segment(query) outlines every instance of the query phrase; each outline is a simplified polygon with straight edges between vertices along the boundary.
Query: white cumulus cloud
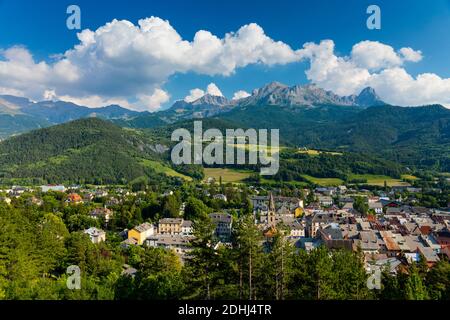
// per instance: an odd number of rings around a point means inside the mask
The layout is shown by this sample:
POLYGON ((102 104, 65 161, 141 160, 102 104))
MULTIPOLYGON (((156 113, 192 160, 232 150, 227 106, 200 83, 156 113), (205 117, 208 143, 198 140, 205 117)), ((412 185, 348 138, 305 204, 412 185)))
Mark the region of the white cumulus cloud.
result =
POLYGON ((190 90, 190 94, 184 98, 184 101, 189 102, 193 102, 201 98, 205 95, 208 94, 212 96, 219 96, 223 97, 223 95, 221 91, 217 86, 215 83, 211 83, 207 86, 206 91, 199 88, 192 89, 190 90))
POLYGON ((249 95, 251 94, 243 90, 238 90, 240 91, 235 92, 232 99, 235 100, 237 100, 251 96, 249 95))
POLYGON ((312 43, 306 43, 300 51, 302 58, 310 61, 310 66, 306 73, 308 79, 324 89, 331 90, 341 95, 357 94, 365 87, 370 86, 374 88, 384 101, 391 104, 409 106, 432 104, 442 104, 450 108, 450 79, 442 78, 432 73, 425 73, 413 76, 406 71, 403 65, 405 61, 416 62, 422 60, 422 53, 409 48, 402 48, 396 52, 392 47, 378 42, 364 41, 354 45, 350 56, 338 56, 334 51, 334 41, 325 39, 318 44, 312 43))
POLYGON ((189 102, 193 102, 199 99, 205 95, 205 91, 198 88, 196 88, 191 90, 190 89, 190 94, 184 98, 184 101, 189 102))
MULTIPOLYGON (((0 89, 4 92, 13 90, 25 96, 38 100, 46 97, 49 91, 56 96, 72 97, 81 100, 86 99, 92 102, 103 100, 126 100, 131 104, 138 97, 137 108, 147 105, 149 110, 153 110, 161 98, 149 98, 147 92, 155 92, 160 97, 162 93, 154 91, 163 86, 170 76, 178 73, 193 72, 212 76, 216 75, 229 76, 239 68, 252 64, 262 64, 269 65, 289 63, 300 59, 296 51, 285 43, 271 39, 260 26, 254 23, 242 26, 235 32, 230 32, 221 38, 205 30, 199 30, 192 40, 183 39, 167 20, 154 17, 139 20, 137 25, 125 20, 113 20, 94 31, 87 29, 78 34, 79 43, 64 53, 56 55, 56 62, 35 61, 29 51, 21 47, 14 47, 0 51, 0 89)), ((219 96, 216 87, 209 90, 219 96)))
MULTIPOLYGON (((432 103, 439 103, 450 106, 450 80, 431 73, 425 73, 413 76, 406 71, 405 64, 420 62, 423 58, 422 52, 409 47, 396 48, 376 41, 362 41, 355 44, 348 55, 335 54, 335 43, 331 40, 324 40, 319 43, 305 43, 301 49, 294 49, 285 43, 273 39, 266 35, 262 27, 254 23, 247 24, 234 31, 219 37, 206 30, 198 30, 192 39, 183 39, 167 20, 156 17, 141 19, 136 25, 126 20, 114 20, 94 30, 85 29, 78 34, 79 43, 63 53, 51 56, 48 60, 36 61, 31 52, 20 45, 0 50, 0 94, 11 94, 25 96, 33 100, 52 99, 64 99, 89 106, 117 103, 134 109, 154 111, 169 100, 169 94, 162 89, 173 74, 191 72, 211 76, 231 76, 237 69, 253 64, 261 64, 269 66, 306 60, 311 63, 306 73, 309 80, 324 88, 343 95, 357 93, 366 86, 373 86, 387 103, 403 105, 418 105, 432 103)), ((192 89, 185 101, 194 101, 205 94, 222 95, 217 86, 211 85, 204 89, 192 89)))

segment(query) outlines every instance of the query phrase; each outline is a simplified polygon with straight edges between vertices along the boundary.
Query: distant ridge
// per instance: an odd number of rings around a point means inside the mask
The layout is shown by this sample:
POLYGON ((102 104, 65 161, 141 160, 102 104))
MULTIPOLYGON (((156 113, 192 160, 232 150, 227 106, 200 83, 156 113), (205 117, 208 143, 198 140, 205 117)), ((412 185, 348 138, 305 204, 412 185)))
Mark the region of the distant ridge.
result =
POLYGON ((6 125, 0 126, 0 138, 42 127, 59 124, 78 119, 90 117, 97 117, 105 119, 128 119, 138 115, 141 113, 114 105, 98 108, 89 108, 72 103, 63 101, 48 101, 34 102, 26 98, 18 97, 7 95, 0 96, 0 124, 4 123, 6 125))

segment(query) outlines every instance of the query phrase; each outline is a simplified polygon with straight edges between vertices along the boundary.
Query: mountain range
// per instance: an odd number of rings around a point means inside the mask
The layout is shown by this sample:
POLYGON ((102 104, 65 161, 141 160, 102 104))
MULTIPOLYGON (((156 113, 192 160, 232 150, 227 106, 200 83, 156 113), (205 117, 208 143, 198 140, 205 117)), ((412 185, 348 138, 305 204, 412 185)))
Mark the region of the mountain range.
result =
MULTIPOLYGON (((251 96, 237 100, 230 100, 220 96, 206 95, 192 102, 176 101, 170 109, 153 113, 140 113, 116 106, 93 109, 65 102, 32 102, 27 99, 10 96, 0 96, 0 130, 3 137, 35 128, 45 127, 81 118, 98 117, 112 122, 121 127, 147 131, 152 130, 166 145, 170 138, 170 129, 181 127, 190 127, 195 119, 203 119, 204 123, 226 128, 253 128, 280 129, 280 139, 282 144, 295 147, 318 148, 328 150, 355 152, 375 155, 411 167, 427 168, 450 172, 450 110, 438 105, 415 107, 400 107, 385 104, 372 88, 366 88, 358 95, 340 96, 312 85, 290 87, 274 82, 253 91, 251 96)), ((45 150, 45 138, 39 142, 45 150)), ((32 135, 25 135, 30 139, 32 135)))
POLYGON ((90 108, 63 101, 50 101, 34 102, 26 98, 18 97, 7 95, 0 95, 0 138, 4 138, 13 135, 35 129, 63 123, 81 118, 94 117, 98 117, 106 119, 127 119, 139 115, 140 113, 116 105, 112 105, 100 108, 90 108))
POLYGON ((33 129, 45 127, 87 117, 97 117, 113 121, 120 125, 141 128, 160 126, 188 119, 213 117, 233 110, 240 107, 269 105, 278 106, 299 106, 309 108, 324 105, 350 106, 365 107, 385 104, 376 94, 372 88, 366 88, 360 94, 342 97, 313 85, 302 86, 298 85, 290 87, 277 82, 273 82, 263 87, 255 90, 251 96, 237 100, 230 100, 222 96, 215 96, 208 94, 192 102, 187 102, 183 100, 176 101, 169 109, 153 113, 134 111, 115 105, 98 108, 91 108, 64 101, 48 101, 34 102, 26 98, 4 95, 0 95, 0 138, 5 138, 9 136, 25 132, 33 129))
POLYGON ((386 105, 376 93, 374 89, 369 87, 362 90, 360 95, 340 96, 313 85, 306 85, 302 86, 298 85, 290 87, 278 82, 273 82, 263 87, 254 90, 252 94, 248 97, 236 100, 230 100, 221 96, 214 96, 207 94, 197 100, 190 102, 182 100, 175 102, 172 107, 166 110, 154 113, 147 113, 128 120, 117 122, 120 124, 138 128, 149 127, 154 127, 174 123, 181 120, 212 117, 249 106, 284 106, 303 108, 313 108, 325 105, 332 105, 346 107, 357 107, 360 109, 371 106, 386 105))

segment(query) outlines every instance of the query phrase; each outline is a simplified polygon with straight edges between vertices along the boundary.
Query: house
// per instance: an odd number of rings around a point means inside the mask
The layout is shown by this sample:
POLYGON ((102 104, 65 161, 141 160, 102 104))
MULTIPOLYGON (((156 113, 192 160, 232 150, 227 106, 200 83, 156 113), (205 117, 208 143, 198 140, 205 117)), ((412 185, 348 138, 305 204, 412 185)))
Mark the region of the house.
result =
POLYGON ((419 249, 424 247, 424 243, 422 241, 420 236, 414 235, 408 235, 404 236, 406 242, 410 249, 410 252, 416 253, 419 249))
POLYGON ((339 190, 337 190, 339 194, 345 194, 347 191, 347 187, 345 185, 341 185, 336 188, 339 190))
POLYGON ((100 198, 108 196, 108 192, 107 191, 102 189, 99 189, 94 192, 95 197, 100 198))
POLYGON ((297 220, 294 220, 293 222, 286 224, 287 228, 291 231, 290 232, 289 236, 294 237, 305 237, 305 229, 303 225, 297 220))
POLYGON ((380 235, 382 236, 387 255, 393 257, 391 256, 395 256, 401 252, 411 252, 411 248, 409 247, 407 242, 405 238, 400 234, 398 233, 394 233, 391 231, 380 231, 380 235))
POLYGON ((66 202, 69 203, 75 204, 79 204, 83 202, 83 200, 79 194, 75 193, 70 193, 67 197, 67 198, 66 202))
POLYGON ((97 244, 106 241, 106 235, 105 231, 92 227, 90 228, 85 230, 84 231, 85 234, 89 235, 90 239, 92 243, 97 244))
POLYGON ((192 235, 193 231, 193 225, 192 221, 188 220, 184 220, 182 223, 181 229, 181 234, 186 236, 191 235, 192 235))
POLYGON ((378 238, 376 232, 372 230, 368 231, 361 231, 359 234, 359 239, 355 239, 354 242, 356 247, 360 248, 363 253, 366 254, 378 254, 379 252, 380 247, 380 243, 378 238))
POLYGON ((90 192, 86 193, 85 193, 83 197, 83 200, 87 202, 89 202, 93 200, 94 198, 94 194, 90 192))
POLYGON ((419 248, 418 250, 424 257, 428 266, 431 267, 433 266, 440 260, 438 255, 435 250, 432 249, 434 248, 426 247, 421 247, 423 248, 419 248))
POLYGON ((420 193, 422 192, 422 188, 408 187, 406 187, 406 191, 410 193, 420 193))
POLYGON ((212 199, 221 200, 225 202, 227 202, 227 198, 226 195, 222 194, 217 194, 212 197, 214 198, 212 199))
POLYGON ((334 223, 333 223, 323 228, 319 228, 316 235, 319 238, 325 241, 326 240, 341 240, 343 239, 343 235, 341 230, 338 224, 334 223))
POLYGON ((338 219, 337 215, 333 212, 318 212, 313 215, 306 217, 307 236, 314 238, 316 235, 318 229, 322 227, 324 227, 332 223, 334 223, 338 221, 338 219))
POLYGON ((158 225, 158 232, 161 234, 171 234, 173 235, 182 233, 182 225, 184 220, 181 218, 164 218, 159 220, 158 225))
POLYGON ((393 208, 397 208, 400 207, 401 203, 398 203, 400 202, 384 199, 380 199, 381 204, 382 202, 383 207, 393 208))
POLYGON ((446 230, 444 230, 436 232, 436 239, 439 244, 440 244, 442 249, 450 247, 450 231, 446 230))
POLYGON ((378 201, 374 202, 370 202, 369 200, 368 207, 369 205, 369 210, 373 210, 376 214, 382 214, 383 212, 383 207, 382 203, 378 201))
POLYGON ((44 185, 40 187, 42 192, 45 193, 50 192, 48 191, 61 192, 65 192, 66 190, 65 186, 63 185, 44 185))
POLYGON ((100 218, 102 218, 106 221, 104 222, 109 222, 113 214, 112 210, 111 210, 107 208, 97 208, 93 210, 89 213, 90 217, 97 219, 100 218))
POLYGON ((13 186, 11 190, 9 192, 9 196, 11 197, 15 197, 17 198, 21 196, 27 189, 23 187, 17 186, 13 186))
POLYGON ((333 201, 332 197, 328 196, 317 196, 318 200, 321 206, 328 207, 333 205, 333 201))
POLYGON ((351 202, 346 202, 342 208, 342 210, 350 211, 353 210, 353 203, 351 202))
POLYGON ((230 237, 232 229, 232 217, 230 214, 222 213, 212 213, 208 215, 212 221, 215 225, 216 226, 215 233, 217 237, 222 238, 228 239, 230 237))
POLYGON ((431 234, 427 235, 423 235, 423 234, 419 236, 421 239, 426 245, 426 246, 431 248, 437 253, 439 253, 441 248, 441 246, 438 242, 436 238, 431 234))
MULTIPOLYGON (((273 198, 276 214, 291 214, 295 212, 299 208, 304 208, 303 200, 295 197, 272 196, 273 198)), ((269 206, 270 196, 251 196, 250 199, 255 212, 260 212, 264 215, 267 210, 269 206)))
POLYGON ((133 228, 132 230, 128 231, 128 239, 135 239, 137 244, 142 245, 147 238, 154 235, 155 231, 155 229, 153 225, 147 222, 133 228))
POLYGON ((189 242, 195 238, 192 236, 173 235, 169 234, 160 234, 149 237, 145 242, 145 244, 150 247, 170 249, 175 251, 178 255, 183 255, 187 253, 192 249, 189 242))
POLYGON ((317 232, 316 237, 329 249, 340 249, 353 250, 353 241, 350 239, 344 239, 341 229, 337 223, 334 223, 324 228, 320 228, 317 232))
POLYGON ((121 247, 125 249, 129 248, 131 246, 137 246, 139 241, 134 238, 129 238, 121 242, 121 247))
POLYGON ((123 268, 122 275, 124 276, 128 276, 134 278, 136 273, 137 273, 137 269, 136 269, 132 267, 127 264, 124 264, 122 268, 123 268))
POLYGON ((363 231, 367 231, 371 230, 371 226, 369 221, 364 220, 360 218, 356 219, 359 229, 363 231))
POLYGON ((343 235, 344 239, 350 239, 355 238, 359 236, 359 233, 357 224, 349 223, 345 223, 347 224, 342 224, 340 225, 341 231, 343 235))
POLYGON ((387 269, 385 268, 389 268, 389 272, 392 276, 393 275, 397 274, 400 267, 402 263, 401 262, 398 258, 392 257, 391 258, 387 257, 389 258, 380 259, 373 261, 368 262, 366 266, 366 271, 370 273, 372 273, 375 271, 381 271, 387 269))
POLYGON ((318 193, 323 194, 321 195, 331 196, 337 193, 337 188, 335 187, 320 187, 315 189, 315 192, 318 193))

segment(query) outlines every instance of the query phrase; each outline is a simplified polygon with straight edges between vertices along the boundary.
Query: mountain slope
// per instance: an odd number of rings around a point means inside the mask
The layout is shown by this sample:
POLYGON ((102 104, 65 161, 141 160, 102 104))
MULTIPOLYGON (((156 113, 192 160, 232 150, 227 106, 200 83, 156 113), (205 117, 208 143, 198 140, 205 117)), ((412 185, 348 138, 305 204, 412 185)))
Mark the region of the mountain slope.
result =
POLYGON ((335 150, 345 150, 378 154, 389 159, 401 162, 410 166, 418 166, 433 167, 446 171, 450 171, 450 110, 438 105, 419 107, 374 106, 364 109, 331 105, 326 105, 314 108, 303 108, 264 106, 250 106, 243 108, 238 108, 230 112, 216 117, 244 127, 280 129, 280 139, 292 145, 335 150))
MULTIPOLYGON (((52 182, 119 183, 125 183, 142 176, 156 177, 154 170, 145 164, 150 160, 161 161, 160 155, 153 151, 155 142, 151 138, 139 133, 118 127, 108 122, 95 118, 79 120, 65 124, 38 130, 6 140, 0 143, 0 178, 4 179, 13 178, 32 178, 37 181, 52 182)), ((158 176, 157 180, 165 181, 163 176, 158 176)))

